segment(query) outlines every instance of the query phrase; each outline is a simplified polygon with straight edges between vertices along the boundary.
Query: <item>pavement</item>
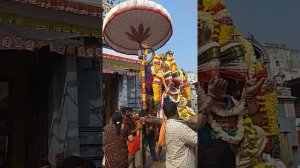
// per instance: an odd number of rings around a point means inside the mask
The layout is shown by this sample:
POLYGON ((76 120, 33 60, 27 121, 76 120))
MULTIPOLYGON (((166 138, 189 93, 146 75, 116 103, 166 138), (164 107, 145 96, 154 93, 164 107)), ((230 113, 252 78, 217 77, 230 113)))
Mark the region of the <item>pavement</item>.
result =
MULTIPOLYGON (((166 153, 165 149, 162 150, 161 155, 161 161, 159 162, 153 162, 150 152, 149 147, 147 148, 146 157, 146 161, 145 166, 144 168, 165 168, 166 153)), ((141 150, 136 153, 136 157, 135 162, 136 168, 143 168, 142 166, 142 159, 141 159, 142 157, 141 150)), ((129 168, 133 167, 130 164, 129 168)), ((158 148, 157 146, 156 151, 157 153, 158 148)))

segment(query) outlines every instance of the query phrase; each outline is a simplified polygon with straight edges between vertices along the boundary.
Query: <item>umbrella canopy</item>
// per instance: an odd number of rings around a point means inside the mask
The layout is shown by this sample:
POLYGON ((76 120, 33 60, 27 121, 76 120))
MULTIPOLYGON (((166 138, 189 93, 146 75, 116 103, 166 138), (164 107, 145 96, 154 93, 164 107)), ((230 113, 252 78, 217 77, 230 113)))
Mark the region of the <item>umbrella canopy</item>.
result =
POLYGON ((155 51, 161 47, 168 41, 172 34, 172 24, 170 15, 166 9, 160 5, 152 1, 148 0, 129 0, 124 2, 117 5, 110 10, 106 16, 103 22, 103 35, 105 40, 110 47, 117 51, 121 53, 133 55, 137 55, 140 48, 140 44, 146 44, 151 46, 155 51))

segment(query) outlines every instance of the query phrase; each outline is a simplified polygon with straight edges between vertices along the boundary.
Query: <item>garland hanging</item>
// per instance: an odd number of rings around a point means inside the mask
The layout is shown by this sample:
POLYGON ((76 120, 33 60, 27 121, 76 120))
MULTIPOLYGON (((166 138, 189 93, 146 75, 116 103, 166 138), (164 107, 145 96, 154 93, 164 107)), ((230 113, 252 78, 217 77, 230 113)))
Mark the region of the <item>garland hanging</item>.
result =
POLYGON ((223 130, 223 128, 219 126, 219 124, 213 118, 210 114, 209 117, 209 123, 210 123, 213 130, 219 138, 225 141, 230 143, 237 144, 243 139, 244 135, 244 128, 245 130, 243 123, 244 125, 243 114, 240 114, 238 117, 237 122, 236 135, 234 136, 228 135, 228 133, 227 132, 223 130))
POLYGON ((248 153, 248 157, 250 157, 251 163, 250 162, 251 166, 252 167, 257 164, 257 155, 259 151, 259 150, 256 145, 257 140, 257 136, 256 131, 253 127, 252 121, 250 117, 246 117, 244 120, 245 133, 244 135, 245 139, 245 143, 249 144, 248 145, 246 151, 248 153))

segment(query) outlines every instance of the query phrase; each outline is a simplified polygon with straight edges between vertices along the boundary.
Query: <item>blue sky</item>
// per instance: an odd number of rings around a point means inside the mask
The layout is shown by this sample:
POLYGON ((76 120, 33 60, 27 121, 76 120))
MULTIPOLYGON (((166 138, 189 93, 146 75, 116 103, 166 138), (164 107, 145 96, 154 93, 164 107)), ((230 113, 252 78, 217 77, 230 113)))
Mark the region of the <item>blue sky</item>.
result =
POLYGON ((190 71, 196 72, 197 68, 197 49, 198 51, 197 44, 197 0, 154 0, 158 3, 165 7, 168 11, 170 13, 173 25, 173 34, 169 41, 160 49, 155 52, 159 53, 163 53, 169 50, 174 50, 174 55, 177 65, 185 70, 190 71))
POLYGON ((279 43, 286 44, 288 48, 300 49, 300 9, 299 11, 300 1, 298 0, 290 0, 286 1, 282 0, 253 0, 247 1, 225 0, 225 2, 233 19, 235 24, 242 35, 247 35, 249 31, 249 33, 253 34, 255 38, 262 42, 279 43))

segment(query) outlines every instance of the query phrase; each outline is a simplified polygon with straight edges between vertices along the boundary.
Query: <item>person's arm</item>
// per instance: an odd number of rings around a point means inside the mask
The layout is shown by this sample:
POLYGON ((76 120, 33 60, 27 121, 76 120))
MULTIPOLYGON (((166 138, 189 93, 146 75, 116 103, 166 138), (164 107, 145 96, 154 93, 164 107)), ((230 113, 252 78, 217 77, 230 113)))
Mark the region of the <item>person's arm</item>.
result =
POLYGON ((185 124, 195 131, 197 131, 203 128, 207 122, 208 118, 207 115, 200 113, 199 114, 198 112, 197 117, 191 119, 185 122, 185 124))
POLYGON ((257 90, 261 87, 265 80, 265 78, 263 78, 258 81, 254 80, 254 79, 247 81, 246 92, 246 99, 248 114, 251 116, 255 115, 258 111, 259 108, 256 101, 256 98, 255 98, 257 90))
POLYGON ((198 143, 198 136, 197 132, 196 132, 190 128, 185 125, 183 127, 178 130, 178 132, 180 135, 181 140, 186 144, 187 144, 193 147, 196 147, 198 143))
POLYGON ((130 132, 132 133, 132 134, 136 132, 141 129, 142 124, 140 123, 143 121, 137 121, 136 124, 136 128, 130 132))
POLYGON ((255 97, 251 98, 250 100, 250 98, 246 99, 248 113, 250 117, 251 116, 255 115, 258 111, 259 108, 256 101, 255 97))
POLYGON ((148 123, 156 125, 161 125, 163 121, 163 119, 155 117, 146 117, 145 120, 146 123, 148 123))

